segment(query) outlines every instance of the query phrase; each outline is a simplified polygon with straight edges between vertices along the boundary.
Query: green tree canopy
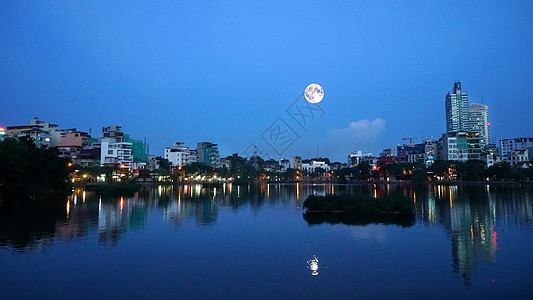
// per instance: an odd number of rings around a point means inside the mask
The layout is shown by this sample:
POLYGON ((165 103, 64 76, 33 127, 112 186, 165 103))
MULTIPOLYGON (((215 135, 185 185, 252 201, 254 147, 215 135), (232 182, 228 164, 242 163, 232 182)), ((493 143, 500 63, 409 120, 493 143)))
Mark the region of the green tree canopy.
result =
POLYGON ((38 148, 33 141, 28 138, 9 138, 0 142, 0 183, 4 192, 8 193, 15 192, 19 195, 30 196, 34 197, 38 195, 48 195, 65 191, 69 187, 68 182, 70 172, 69 161, 64 158, 60 158, 57 148, 38 148))

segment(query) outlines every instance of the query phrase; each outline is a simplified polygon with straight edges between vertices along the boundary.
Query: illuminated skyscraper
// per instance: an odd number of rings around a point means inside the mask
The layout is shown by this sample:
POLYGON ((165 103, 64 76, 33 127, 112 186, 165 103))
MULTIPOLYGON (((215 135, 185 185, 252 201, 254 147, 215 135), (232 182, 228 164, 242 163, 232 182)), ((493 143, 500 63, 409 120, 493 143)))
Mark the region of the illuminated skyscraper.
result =
POLYGON ((480 141, 480 147, 483 148, 490 143, 489 124, 488 115, 488 106, 481 104, 474 103, 470 105, 468 113, 468 122, 466 127, 466 131, 473 132, 478 132, 480 141))
POLYGON ((467 92, 463 93, 461 89, 461 82, 455 82, 451 95, 449 92, 446 96, 445 104, 446 114, 446 128, 447 132, 464 131, 466 130, 466 125, 468 121, 468 97, 467 92))

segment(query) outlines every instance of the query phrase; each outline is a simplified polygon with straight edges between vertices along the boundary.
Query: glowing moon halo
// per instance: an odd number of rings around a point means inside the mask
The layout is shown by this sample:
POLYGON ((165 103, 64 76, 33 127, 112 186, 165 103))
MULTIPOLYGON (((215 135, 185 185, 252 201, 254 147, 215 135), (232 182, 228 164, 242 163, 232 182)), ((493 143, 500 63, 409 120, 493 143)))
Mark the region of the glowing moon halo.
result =
POLYGON ((314 104, 318 103, 323 99, 324 95, 324 91, 322 87, 319 85, 314 83, 307 86, 304 92, 304 95, 307 101, 314 104))

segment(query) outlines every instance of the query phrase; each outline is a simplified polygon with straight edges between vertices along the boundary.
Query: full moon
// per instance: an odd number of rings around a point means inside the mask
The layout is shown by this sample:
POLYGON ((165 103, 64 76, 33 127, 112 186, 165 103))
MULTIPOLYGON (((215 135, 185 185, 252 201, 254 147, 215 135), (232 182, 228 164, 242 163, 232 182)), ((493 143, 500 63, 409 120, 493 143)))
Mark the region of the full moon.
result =
POLYGON ((313 83, 306 87, 305 92, 304 90, 304 95, 307 101, 314 104, 318 103, 322 100, 324 96, 324 92, 322 87, 320 85, 313 83))

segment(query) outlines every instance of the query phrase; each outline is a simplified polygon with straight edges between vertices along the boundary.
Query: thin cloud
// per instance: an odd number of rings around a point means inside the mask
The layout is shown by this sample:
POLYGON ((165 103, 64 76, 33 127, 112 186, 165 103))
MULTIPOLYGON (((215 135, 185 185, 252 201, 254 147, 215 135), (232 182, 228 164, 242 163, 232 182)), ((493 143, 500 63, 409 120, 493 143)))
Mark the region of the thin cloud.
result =
POLYGON ((372 120, 366 119, 349 122, 347 126, 342 128, 334 128, 328 131, 328 142, 321 148, 335 160, 340 161, 345 161, 346 153, 357 150, 361 150, 366 152, 379 153, 380 149, 382 149, 384 142, 381 135, 386 130, 386 121, 380 118, 376 118, 372 120))
POLYGON ((377 118, 373 120, 366 119, 353 122, 349 122, 348 126, 343 128, 335 128, 330 131, 330 135, 334 138, 342 138, 349 141, 354 142, 365 142, 374 141, 379 135, 379 134, 385 130, 385 125, 386 121, 380 118, 377 118))

